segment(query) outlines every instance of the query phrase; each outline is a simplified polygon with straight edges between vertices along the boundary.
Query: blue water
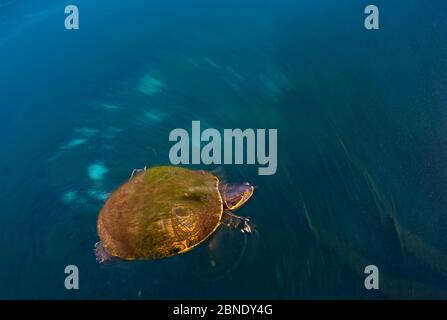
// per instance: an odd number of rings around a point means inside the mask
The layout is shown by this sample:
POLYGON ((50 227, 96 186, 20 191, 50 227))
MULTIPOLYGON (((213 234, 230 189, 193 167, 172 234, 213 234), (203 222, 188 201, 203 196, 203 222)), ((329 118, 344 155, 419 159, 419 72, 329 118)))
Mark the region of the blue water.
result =
MULTIPOLYGON (((0 1, 0 244, 0 298, 121 299, 271 298, 276 299, 376 299, 447 298, 447 108, 447 4, 443 1, 372 1, 380 8, 380 31, 367 31, 363 26, 364 8, 371 1, 265 1, 95 0, 57 1, 0 1), (169 163, 169 132, 175 128, 190 128, 192 120, 199 120, 205 128, 278 128, 278 170, 274 176, 259 176, 255 165, 226 165, 219 169, 231 181, 249 181, 257 186, 256 194, 238 213, 252 218, 258 232, 246 238, 235 230, 220 228, 211 240, 186 254, 163 260, 99 265, 95 260, 92 247, 97 240, 96 217, 109 192, 126 180, 134 168, 169 163), (64 7, 75 2, 80 8, 80 30, 64 30, 64 7), (380 269, 380 291, 364 289, 364 267, 373 263, 380 269), (80 290, 65 290, 65 266, 72 264, 79 266, 80 290)), ((213 170, 215 166, 190 166, 213 170)))

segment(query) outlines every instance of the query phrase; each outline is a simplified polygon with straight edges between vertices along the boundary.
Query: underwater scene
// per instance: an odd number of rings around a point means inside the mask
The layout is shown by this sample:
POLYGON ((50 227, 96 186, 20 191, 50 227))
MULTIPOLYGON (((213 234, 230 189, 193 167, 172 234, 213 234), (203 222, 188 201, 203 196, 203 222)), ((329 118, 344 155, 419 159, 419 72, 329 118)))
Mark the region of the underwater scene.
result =
POLYGON ((0 299, 447 299, 447 1, 274 0, 0 0, 0 299), (380 28, 366 29, 366 6, 373 4, 380 10, 380 28), (228 149, 227 129, 246 131, 241 144, 228 149), (75 266, 79 278, 76 290, 67 289, 67 266, 75 266), (205 132, 214 137, 215 147, 208 160, 202 154, 212 146, 202 139, 205 132), (370 270, 377 273, 377 287, 367 285, 370 270), (146 181, 145 195, 134 192, 146 181), (157 214, 160 219, 143 222, 139 220, 157 214), (78 13, 78 24, 73 28, 73 13, 78 13), (180 149, 181 136, 189 138, 180 149), (78 10, 65 11, 72 4, 78 10))

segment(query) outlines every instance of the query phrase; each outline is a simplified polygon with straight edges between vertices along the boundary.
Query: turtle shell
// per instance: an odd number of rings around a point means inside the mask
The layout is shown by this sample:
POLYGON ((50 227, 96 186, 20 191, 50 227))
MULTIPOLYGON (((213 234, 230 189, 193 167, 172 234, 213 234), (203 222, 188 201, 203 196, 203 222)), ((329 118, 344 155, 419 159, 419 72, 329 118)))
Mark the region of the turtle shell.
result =
POLYGON ((199 244, 215 231, 220 224, 223 210, 223 205, 219 190, 219 179, 206 171, 196 171, 178 167, 168 166, 161 166, 147 169, 119 187, 108 199, 100 212, 97 225, 99 236, 106 251, 113 256, 128 260, 161 258, 185 252, 199 244))

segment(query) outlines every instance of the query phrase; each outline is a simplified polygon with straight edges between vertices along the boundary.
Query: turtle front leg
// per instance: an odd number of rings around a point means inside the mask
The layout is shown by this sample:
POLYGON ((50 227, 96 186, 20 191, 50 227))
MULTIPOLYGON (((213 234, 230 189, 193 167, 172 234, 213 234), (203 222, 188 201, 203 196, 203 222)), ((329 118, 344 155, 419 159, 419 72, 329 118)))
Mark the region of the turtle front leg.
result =
POLYGON ((223 224, 229 227, 235 228, 241 230, 241 232, 246 233, 251 233, 252 229, 251 224, 249 219, 245 217, 238 216, 229 211, 225 211, 223 214, 222 221, 223 224))
POLYGON ((94 251, 96 258, 96 260, 100 263, 108 262, 109 261, 114 260, 114 259, 105 249, 101 241, 98 242, 94 244, 94 251))

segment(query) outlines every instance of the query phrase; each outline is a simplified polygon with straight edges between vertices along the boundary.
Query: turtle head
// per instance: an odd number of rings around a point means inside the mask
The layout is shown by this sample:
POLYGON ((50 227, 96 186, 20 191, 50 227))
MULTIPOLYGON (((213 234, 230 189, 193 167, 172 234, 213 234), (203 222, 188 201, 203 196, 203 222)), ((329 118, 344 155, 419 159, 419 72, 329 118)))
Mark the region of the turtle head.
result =
POLYGON ((249 183, 245 182, 246 183, 226 183, 219 186, 219 190, 224 204, 224 209, 232 210, 236 210, 246 202, 252 196, 254 191, 254 187, 249 183))

